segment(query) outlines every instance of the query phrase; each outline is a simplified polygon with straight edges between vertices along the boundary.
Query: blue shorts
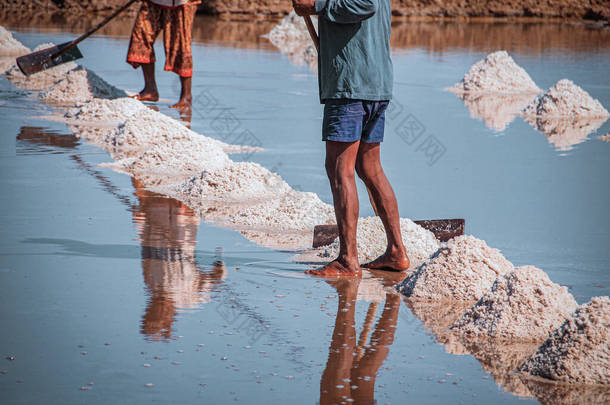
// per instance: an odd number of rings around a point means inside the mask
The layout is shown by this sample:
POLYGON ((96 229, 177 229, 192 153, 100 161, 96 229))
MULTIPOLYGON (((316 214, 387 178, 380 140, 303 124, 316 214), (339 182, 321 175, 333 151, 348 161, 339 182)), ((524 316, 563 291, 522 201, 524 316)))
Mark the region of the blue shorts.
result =
POLYGON ((325 103, 324 112, 322 136, 323 141, 351 142, 360 141, 367 143, 377 143, 382 142, 384 137, 385 115, 385 111, 390 101, 374 101, 343 99, 327 99, 325 103))

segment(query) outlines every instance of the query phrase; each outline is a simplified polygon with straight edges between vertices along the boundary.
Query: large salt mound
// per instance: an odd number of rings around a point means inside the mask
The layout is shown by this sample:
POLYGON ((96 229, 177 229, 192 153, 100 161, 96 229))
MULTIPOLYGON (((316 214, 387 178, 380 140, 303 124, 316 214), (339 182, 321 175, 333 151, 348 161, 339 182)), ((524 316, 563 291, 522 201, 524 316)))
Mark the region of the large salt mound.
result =
POLYGON ((94 73, 82 67, 79 67, 68 72, 66 76, 57 82, 47 90, 40 94, 40 98, 45 102, 66 103, 70 103, 88 101, 97 98, 118 98, 128 96, 125 92, 111 85, 94 73))
POLYGON ((25 54, 30 53, 30 49, 25 46, 20 42, 13 37, 10 31, 6 30, 3 26, 0 26, 0 56, 20 56, 25 54))
POLYGON ((98 143, 104 144, 122 150, 145 150, 161 144, 168 144, 174 142, 191 142, 197 139, 202 142, 217 146, 227 153, 236 153, 253 150, 260 150, 260 148, 254 148, 246 146, 232 145, 207 137, 200 135, 189 129, 177 121, 161 113, 146 108, 139 111, 128 117, 123 124, 102 139, 97 140, 98 143))
POLYGON ((606 296, 592 298, 590 302, 582 305, 543 343, 533 355, 520 366, 519 370, 533 376, 564 383, 577 384, 595 384, 606 385, 610 384, 610 299, 606 296))
POLYGON ((498 250, 490 247, 483 241, 471 236, 464 235, 453 238, 425 263, 414 272, 409 275, 398 287, 403 294, 413 299, 475 301, 481 298, 486 290, 490 288, 497 276, 511 271, 514 267, 498 250))
POLYGON ((552 282, 544 271, 532 266, 523 266, 499 276, 491 287, 476 304, 469 308, 455 323, 452 330, 469 337, 498 339, 523 342, 544 340, 554 330, 579 306, 566 288, 552 282))
POLYGON ((126 173, 138 178, 145 187, 160 186, 158 190, 152 190, 165 194, 170 194, 162 185, 183 182, 205 170, 224 168, 232 163, 225 152, 218 145, 208 142, 208 137, 193 138, 190 142, 175 142, 156 145, 152 148, 134 156, 122 159, 112 163, 102 164, 101 166, 110 167, 117 171, 126 173))
MULTIPOLYGON (((62 79, 71 71, 77 68, 78 66, 75 62, 71 61, 42 71, 26 77, 19 69, 17 65, 13 65, 5 74, 8 79, 16 86, 24 89, 38 91, 46 90, 58 81, 62 79)), ((48 48, 54 45, 51 43, 46 43, 38 46, 33 50, 36 51, 48 48)))
MULTIPOLYGON (((419 265, 438 249, 439 243, 433 233, 416 224, 408 218, 401 218, 400 222, 402 238, 413 268, 419 265)), ((387 240, 385 230, 379 217, 368 217, 366 218, 359 218, 357 230, 357 247, 359 255, 359 263, 365 263, 374 260, 385 252, 387 245, 387 240)), ((333 259, 339 254, 339 237, 333 243, 318 253, 318 259, 328 261, 329 258, 333 259)))
POLYGON ((524 110, 523 114, 529 122, 536 117, 574 118, 583 117, 607 117, 610 115, 598 100, 594 99, 584 90, 566 78, 559 81, 545 93, 531 102, 524 110))
POLYGON ((178 196, 182 199, 189 200, 193 199, 202 200, 206 199, 228 201, 255 201, 273 198, 293 190, 281 177, 256 163, 248 162, 227 162, 227 164, 216 168, 208 166, 199 176, 194 177, 182 184, 175 186, 170 186, 166 189, 162 188, 156 191, 178 196))
POLYGON ((542 92, 523 68, 517 65, 510 55, 505 51, 498 51, 488 55, 483 59, 474 64, 466 74, 463 79, 448 90, 457 93, 507 93, 511 94, 518 93, 538 93, 542 92))

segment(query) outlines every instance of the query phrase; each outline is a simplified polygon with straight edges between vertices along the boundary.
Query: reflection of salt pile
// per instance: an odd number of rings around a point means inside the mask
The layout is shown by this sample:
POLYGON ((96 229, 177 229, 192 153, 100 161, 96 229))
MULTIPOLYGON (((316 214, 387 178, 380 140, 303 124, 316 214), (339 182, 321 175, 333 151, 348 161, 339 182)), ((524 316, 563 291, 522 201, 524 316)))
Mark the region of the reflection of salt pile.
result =
POLYGON ((598 139, 606 142, 610 142, 610 134, 606 134, 606 135, 599 136, 598 139))
POLYGON ((11 32, 7 30, 2 26, 0 26, 0 57, 9 56, 20 56, 29 53, 30 49, 26 47, 18 41, 12 36, 11 32))
POLYGON ((563 383, 596 384, 606 385, 610 384, 610 324, 610 299, 606 297, 593 297, 590 302, 579 307, 574 314, 567 319, 538 349, 519 369, 529 375, 563 383))
MULTIPOLYGON (((16 86, 29 90, 35 90, 39 91, 47 89, 67 75, 69 71, 76 69, 79 66, 74 62, 69 62, 47 69, 29 76, 25 76, 15 64, 5 73, 7 78, 16 86)), ((37 46, 34 51, 42 50, 53 46, 52 42, 37 46)))
MULTIPOLYGON (((401 218, 400 223, 403 240, 408 255, 411 261, 411 266, 416 267, 428 258, 432 253, 438 249, 439 244, 433 233, 416 224, 408 218, 401 218)), ((387 246, 386 234, 382 223, 380 217, 368 217, 366 218, 359 218, 357 230, 357 245, 360 263, 372 261, 384 253, 387 246)), ((339 254, 339 240, 338 238, 330 245, 322 249, 310 253, 306 253, 298 257, 297 260, 302 261, 328 261, 333 259, 339 254)))
POLYGON ((519 344, 493 341, 482 341, 480 340, 472 341, 464 339, 462 341, 468 351, 480 362, 483 369, 491 374, 497 385, 502 387, 503 390, 522 397, 531 397, 532 394, 527 386, 521 379, 519 375, 513 373, 514 369, 520 365, 527 357, 536 350, 537 344, 527 344, 523 343, 519 344))
POLYGON ((454 325, 452 329, 457 332, 466 335, 470 338, 474 337, 481 338, 485 337, 515 341, 542 341, 566 319, 577 307, 577 303, 567 289, 552 282, 546 273, 532 266, 522 266, 498 277, 492 286, 475 305, 468 309, 454 325))
POLYGON ((401 292, 412 299, 473 301, 478 300, 493 283, 498 275, 504 274, 513 269, 513 265, 496 249, 490 247, 483 241, 471 236, 464 235, 453 238, 425 263, 414 272, 409 275, 398 287, 401 292))
POLYGON ((528 104, 532 98, 532 93, 526 94, 480 94, 462 93, 457 95, 462 100, 469 111, 472 118, 479 119, 483 121, 488 128, 497 131, 503 131, 519 114, 528 104))
POLYGON ((522 381, 527 387, 530 393, 543 405, 578 405, 601 404, 610 404, 610 386, 583 385, 565 384, 559 384, 545 380, 526 378, 520 376, 522 381))
POLYGON ((448 329, 473 302, 463 302, 459 301, 451 302, 439 302, 405 299, 405 303, 417 318, 423 322, 425 328, 433 334, 439 343, 444 345, 446 351, 451 354, 460 355, 468 353, 456 334, 448 329))
POLYGON ((293 11, 288 15, 266 35, 270 42, 275 46, 283 53, 289 56, 290 60, 298 66, 306 64, 313 70, 317 70, 317 52, 310 37, 303 18, 299 16, 293 11))
POLYGON ((126 97, 127 95, 124 91, 120 90, 106 82, 94 73, 82 67, 79 67, 68 72, 66 76, 60 80, 47 90, 43 92, 40 96, 45 102, 68 103, 91 100, 94 98, 113 98, 126 97))
POLYGON ((559 81, 545 93, 531 102, 523 111, 524 118, 528 123, 548 137, 549 142, 553 143, 558 150, 570 150, 574 145, 585 141, 588 135, 599 128, 610 115, 598 100, 594 99, 584 90, 569 80, 565 79, 559 81))
POLYGON ((505 51, 498 51, 488 55, 483 59, 473 65, 465 75, 463 79, 448 90, 457 93, 501 93, 505 94, 528 93, 540 93, 542 90, 538 88, 531 78, 524 69, 517 65, 510 55, 505 51))

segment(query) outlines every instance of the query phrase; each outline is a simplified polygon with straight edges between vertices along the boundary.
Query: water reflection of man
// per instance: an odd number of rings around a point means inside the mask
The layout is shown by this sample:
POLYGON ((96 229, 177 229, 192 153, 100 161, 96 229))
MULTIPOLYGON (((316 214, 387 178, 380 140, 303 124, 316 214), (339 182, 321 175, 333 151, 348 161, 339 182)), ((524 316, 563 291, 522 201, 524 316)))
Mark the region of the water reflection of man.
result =
MULTIPOLYGON (((339 298, 336 320, 329 351, 329 355, 327 365, 321 379, 320 394, 320 404, 329 404, 344 403, 349 399, 358 404, 375 404, 374 391, 377 372, 389 354, 389 348, 393 342, 401 301, 400 295, 394 291, 385 293, 385 302, 382 313, 375 326, 368 345, 367 341, 377 309, 377 302, 372 302, 369 307, 361 334, 356 341, 355 307, 361 282, 361 279, 347 279, 343 278, 327 282, 336 288, 339 298)), ((389 276, 379 275, 386 286, 394 285, 403 280, 404 274, 395 274, 390 273, 389 276)))
POLYGON ((134 212, 134 222, 138 225, 141 245, 141 255, 143 275, 150 297, 142 322, 141 332, 154 340, 171 338, 172 326, 178 309, 195 308, 202 303, 209 302, 209 292, 224 278, 226 271, 222 263, 215 263, 214 268, 208 272, 201 271, 196 263, 195 254, 197 231, 200 219, 194 215, 193 211, 181 202, 146 191, 136 179, 132 179, 139 202, 134 212))

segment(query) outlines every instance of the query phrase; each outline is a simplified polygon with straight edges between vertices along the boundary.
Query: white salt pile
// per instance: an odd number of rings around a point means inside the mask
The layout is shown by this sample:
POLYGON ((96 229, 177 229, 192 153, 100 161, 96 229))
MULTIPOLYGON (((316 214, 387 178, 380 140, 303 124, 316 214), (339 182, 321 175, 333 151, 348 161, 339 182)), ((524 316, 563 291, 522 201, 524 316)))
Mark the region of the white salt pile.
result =
POLYGON ((472 236, 465 235, 454 238, 440 248, 437 253, 414 272, 409 275, 398 287, 403 294, 413 299, 434 300, 444 300, 475 301, 481 298, 494 282, 497 276, 511 271, 514 267, 497 249, 491 248, 483 241, 472 236))
POLYGON ((140 101, 129 97, 127 97, 110 100, 101 98, 96 98, 87 102, 79 103, 65 113, 64 117, 68 122, 79 121, 79 124, 88 123, 100 123, 116 125, 122 123, 128 118, 134 114, 148 108, 140 101))
POLYGON ((11 56, 15 57, 23 55, 30 53, 30 49, 25 46, 20 42, 13 37, 10 31, 9 31, 0 25, 0 56, 11 56))
POLYGON ((47 90, 40 94, 40 98, 45 102, 64 103, 70 103, 88 101, 97 98, 119 98, 128 96, 125 92, 109 84, 96 74, 80 66, 68 72, 66 76, 58 81, 47 90))
POLYGON ((591 301, 579 307, 538 349, 535 353, 520 366, 519 370, 528 375, 564 383, 577 384, 589 384, 610 385, 610 298, 606 297, 593 297, 591 301))
POLYGON ((522 94, 494 94, 462 93, 457 95, 462 100, 469 111, 472 118, 482 120, 487 127, 495 131, 503 131, 521 112, 529 103, 534 96, 530 93, 522 94))
MULTIPOLYGON (((439 243, 433 233, 418 225, 409 219, 405 218, 401 218, 400 223, 403 242, 411 262, 411 268, 417 267, 438 249, 439 243)), ((387 245, 387 239, 383 225, 379 217, 367 217, 365 218, 359 218, 357 230, 357 245, 359 256, 359 263, 365 263, 374 260, 385 252, 387 245)), ((299 255, 296 259, 298 261, 315 261, 317 262, 333 260, 339 254, 339 237, 332 244, 321 249, 299 255)))
POLYGON ((547 338, 551 332, 561 325, 566 318, 579 306, 566 288, 552 282, 544 271, 532 266, 522 266, 499 276, 491 287, 476 304, 469 308, 453 325, 452 330, 468 337, 501 339, 516 342, 541 341, 547 338))
MULTIPOLYGON (((17 65, 13 65, 10 69, 6 71, 5 75, 12 83, 18 87, 29 90, 40 91, 46 90, 58 81, 62 79, 72 70, 76 69, 78 66, 75 62, 71 61, 42 71, 26 77, 19 69, 17 65)), ((55 44, 50 43, 46 43, 38 46, 33 50, 36 51, 48 48, 55 44)))
POLYGON ((505 51, 498 51, 488 55, 483 59, 474 64, 466 74, 462 80, 447 90, 457 93, 506 93, 510 94, 521 93, 538 93, 542 92, 523 68, 516 64, 512 57, 505 51))
POLYGON ((584 90, 567 79, 562 79, 542 95, 531 102, 524 110, 523 114, 529 122, 536 117, 555 118, 575 118, 590 117, 588 118, 600 117, 607 118, 610 114, 598 100, 594 99, 584 90))
POLYGON ((199 175, 194 177, 182 184, 156 189, 152 191, 178 196, 182 199, 213 200, 220 200, 230 202, 257 201, 275 198, 292 190, 288 184, 278 175, 273 173, 256 163, 248 162, 236 162, 228 161, 223 165, 202 164, 207 168, 199 175))
POLYGON ((270 42, 280 50, 284 54, 288 55, 291 61, 299 66, 305 64, 309 66, 312 70, 317 70, 317 52, 310 37, 303 18, 299 16, 293 11, 288 15, 266 35, 270 42))
MULTIPOLYGON (((183 182, 205 170, 222 168, 233 163, 218 145, 208 142, 206 137, 194 138, 190 143, 178 142, 155 145, 150 149, 131 157, 125 158, 112 163, 106 163, 101 165, 133 176, 139 179, 145 187, 158 186, 166 184, 183 182)), ((165 188, 157 188, 153 191, 164 194, 169 194, 165 188)))
POLYGON ((291 190, 280 197, 243 208, 237 210, 226 217, 228 223, 234 226, 243 226, 261 229, 268 228, 288 230, 307 230, 313 232, 314 225, 334 223, 334 211, 333 207, 321 201, 315 193, 291 190))

